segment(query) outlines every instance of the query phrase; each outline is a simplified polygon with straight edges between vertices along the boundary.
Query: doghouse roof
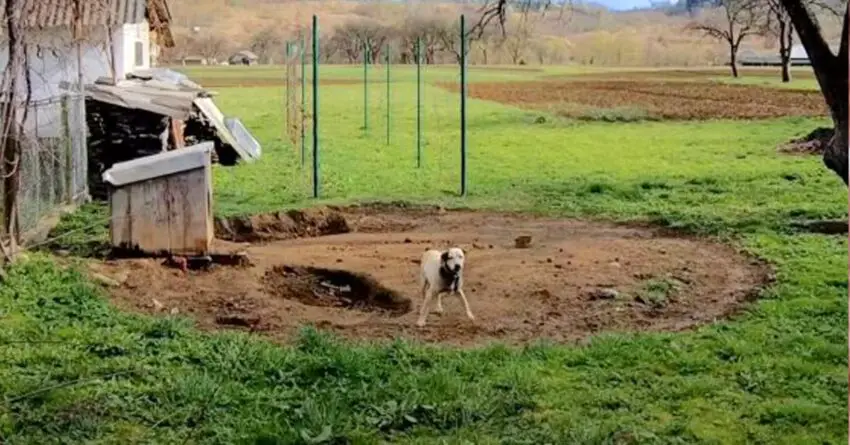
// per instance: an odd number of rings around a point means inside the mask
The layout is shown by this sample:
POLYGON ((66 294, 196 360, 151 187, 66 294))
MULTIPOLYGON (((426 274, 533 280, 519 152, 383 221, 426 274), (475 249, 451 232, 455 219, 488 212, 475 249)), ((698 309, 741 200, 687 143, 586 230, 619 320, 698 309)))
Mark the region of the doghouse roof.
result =
POLYGON ((204 142, 193 146, 149 156, 139 158, 124 162, 114 164, 112 168, 103 173, 102 177, 105 182, 117 187, 205 167, 211 162, 211 153, 213 149, 213 142, 204 142))

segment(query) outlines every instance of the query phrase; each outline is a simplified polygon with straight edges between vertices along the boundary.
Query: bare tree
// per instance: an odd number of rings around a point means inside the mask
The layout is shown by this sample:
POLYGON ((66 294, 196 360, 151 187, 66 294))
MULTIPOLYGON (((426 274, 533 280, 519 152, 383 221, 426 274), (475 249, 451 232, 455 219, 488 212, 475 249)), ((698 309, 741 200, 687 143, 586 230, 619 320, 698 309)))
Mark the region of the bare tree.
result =
POLYGON ((470 33, 479 37, 490 25, 498 24, 502 32, 504 38, 508 35, 506 25, 508 21, 509 12, 517 13, 522 16, 526 16, 532 13, 538 14, 542 16, 553 9, 557 9, 557 17, 559 21, 564 21, 568 18, 573 6, 572 0, 485 0, 479 10, 479 14, 478 19, 470 29, 470 33))
MULTIPOLYGON (((765 34, 777 38, 779 46, 779 54, 782 68, 781 73, 782 82, 786 83, 791 81, 791 75, 790 71, 791 61, 791 49, 793 45, 795 30, 790 16, 780 0, 766 0, 766 11, 768 15, 766 22, 765 34)), ((841 18, 841 12, 836 10, 829 2, 817 0, 803 0, 814 10, 819 10, 836 17, 841 18)))
POLYGON ((704 33, 707 36, 725 42, 729 48, 730 64, 733 77, 738 77, 737 56, 741 43, 746 37, 762 33, 765 28, 765 20, 767 16, 763 12, 762 3, 757 0, 720 0, 720 18, 712 14, 702 21, 689 24, 687 28, 704 33))
POLYGON ((272 63, 273 56, 280 53, 282 49, 284 40, 275 28, 268 27, 260 30, 251 36, 249 46, 250 50, 256 54, 259 58, 267 63, 272 63))
POLYGON ((223 56, 227 48, 227 42, 222 38, 213 34, 207 34, 194 39, 193 45, 197 53, 209 61, 215 62, 223 56))
POLYGON ((519 17, 516 25, 511 26, 503 42, 503 46, 507 51, 514 65, 520 63, 523 52, 527 50, 532 36, 532 25, 530 16, 526 14, 519 17))
POLYGON ((406 18, 404 25, 404 30, 401 34, 402 45, 404 49, 402 54, 406 53, 409 60, 415 61, 416 47, 417 40, 421 45, 422 55, 426 64, 433 64, 435 61, 435 55, 439 47, 441 41, 440 37, 443 30, 446 26, 446 21, 436 16, 415 16, 406 18))
MULTIPOLYGON (((330 63, 333 58, 340 50, 340 49, 333 37, 323 36, 319 36, 319 42, 320 56, 323 63, 330 63)), ((309 52, 312 47, 309 41, 307 43, 307 51, 309 52)))
POLYGON ((349 33, 348 29, 339 29, 339 27, 328 41, 328 47, 333 49, 334 52, 341 52, 346 56, 348 63, 354 63, 360 60, 363 48, 363 47, 358 41, 355 35, 349 33))
POLYGON ((766 34, 775 36, 778 40, 779 46, 779 53, 781 64, 781 74, 782 82, 786 83, 791 81, 790 66, 791 50, 793 42, 794 30, 790 17, 785 9, 782 5, 780 0, 767 0, 767 5, 768 19, 766 23, 766 34))
POLYGON ((502 38, 491 28, 487 28, 482 33, 478 39, 475 42, 474 46, 478 48, 481 54, 483 64, 486 65, 490 63, 490 51, 502 38))
MULTIPOLYGON (((459 64, 461 60, 461 36, 459 19, 452 22, 446 22, 440 29, 438 35, 440 44, 439 45, 439 50, 453 54, 459 64)), ((474 26, 466 30, 465 37, 467 44, 466 49, 467 55, 470 49, 484 34, 483 30, 477 30, 474 26)))
POLYGON ((834 134, 823 155, 825 165, 832 170, 848 185, 848 21, 850 21, 850 10, 845 7, 842 33, 838 53, 834 54, 824 38, 811 5, 803 0, 781 0, 782 4, 787 12, 807 53, 824 98, 830 110, 835 129, 834 134))
POLYGON ((352 63, 360 60, 364 52, 368 54, 372 63, 377 62, 383 50, 385 44, 392 34, 392 30, 376 21, 369 19, 360 19, 349 21, 335 28, 333 36, 334 43, 343 51, 352 63))

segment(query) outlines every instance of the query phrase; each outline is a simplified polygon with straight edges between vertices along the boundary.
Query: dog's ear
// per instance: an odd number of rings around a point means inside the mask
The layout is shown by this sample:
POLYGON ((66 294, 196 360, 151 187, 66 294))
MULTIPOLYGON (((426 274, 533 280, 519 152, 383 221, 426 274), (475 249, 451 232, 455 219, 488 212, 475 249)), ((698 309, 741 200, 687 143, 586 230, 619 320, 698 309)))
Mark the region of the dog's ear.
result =
POLYGON ((448 251, 444 251, 441 255, 441 259, 444 263, 445 262, 449 260, 449 255, 448 251))

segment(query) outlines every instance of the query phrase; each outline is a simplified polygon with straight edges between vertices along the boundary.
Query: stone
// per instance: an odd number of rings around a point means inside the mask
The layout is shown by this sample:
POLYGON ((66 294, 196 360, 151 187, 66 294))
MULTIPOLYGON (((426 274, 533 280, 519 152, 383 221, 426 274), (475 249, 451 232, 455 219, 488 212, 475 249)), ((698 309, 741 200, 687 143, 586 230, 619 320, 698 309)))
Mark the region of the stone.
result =
POLYGON ((598 288, 589 292, 588 294, 591 300, 611 300, 615 299, 619 297, 619 293, 616 289, 610 288, 598 288))

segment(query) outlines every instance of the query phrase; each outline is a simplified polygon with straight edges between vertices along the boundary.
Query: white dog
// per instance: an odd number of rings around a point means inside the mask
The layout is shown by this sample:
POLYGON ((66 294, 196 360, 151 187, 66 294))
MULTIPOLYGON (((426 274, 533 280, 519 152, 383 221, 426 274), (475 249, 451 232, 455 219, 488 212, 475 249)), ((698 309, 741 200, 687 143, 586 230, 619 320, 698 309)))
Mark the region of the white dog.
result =
POLYGON ((457 247, 453 247, 445 251, 441 251, 432 249, 425 252, 421 259, 421 274, 423 302, 418 316, 417 326, 421 327, 425 325, 431 299, 436 293, 436 312, 443 313, 442 300, 442 293, 448 292, 457 294, 462 300, 468 319, 475 320, 462 288, 462 276, 465 256, 463 250, 457 247))

